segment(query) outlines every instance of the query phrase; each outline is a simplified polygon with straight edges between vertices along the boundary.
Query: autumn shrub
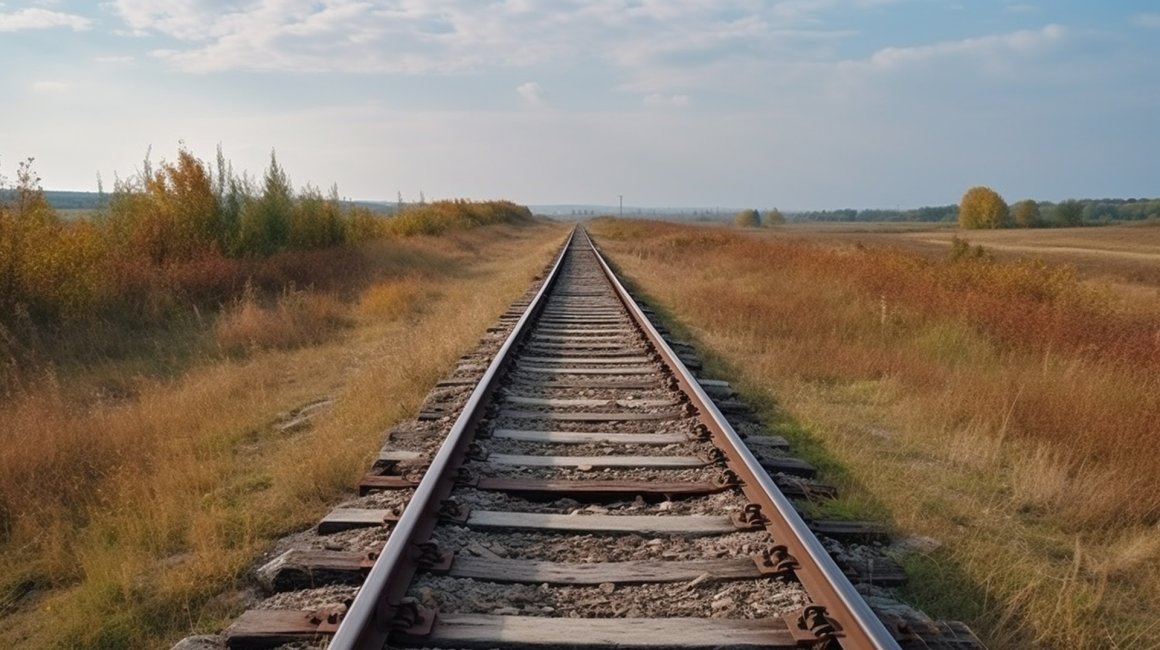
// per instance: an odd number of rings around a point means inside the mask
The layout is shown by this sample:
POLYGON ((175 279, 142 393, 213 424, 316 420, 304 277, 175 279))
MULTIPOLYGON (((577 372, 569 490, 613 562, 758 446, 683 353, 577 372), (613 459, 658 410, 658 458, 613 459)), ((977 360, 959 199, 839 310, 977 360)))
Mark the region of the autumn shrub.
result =
POLYGON ((449 230, 475 227, 489 224, 526 222, 531 220, 532 214, 527 208, 508 201, 471 202, 463 200, 450 200, 415 206, 406 209, 387 220, 384 229, 387 234, 405 236, 425 234, 430 235, 437 235, 449 230))
POLYGON ((967 229, 993 229, 1007 226, 1010 219, 1009 208, 1007 204, 998 193, 988 187, 982 186, 976 186, 969 189, 963 196, 960 203, 958 216, 960 227, 967 229))
POLYGON ((1038 203, 1034 200, 1026 199, 1018 202, 1012 206, 1011 215, 1013 221, 1016 226, 1026 228, 1038 227, 1042 225, 1041 215, 1038 203))
POLYGON ((316 188, 308 185, 300 194, 290 214, 287 242, 289 249, 313 249, 340 246, 349 240, 344 221, 344 215, 338 195, 337 187, 332 187, 329 196, 325 196, 316 188))
POLYGON ((761 213, 754 209, 743 209, 737 213, 734 219, 735 225, 743 228, 758 227, 762 225, 762 220, 761 213))

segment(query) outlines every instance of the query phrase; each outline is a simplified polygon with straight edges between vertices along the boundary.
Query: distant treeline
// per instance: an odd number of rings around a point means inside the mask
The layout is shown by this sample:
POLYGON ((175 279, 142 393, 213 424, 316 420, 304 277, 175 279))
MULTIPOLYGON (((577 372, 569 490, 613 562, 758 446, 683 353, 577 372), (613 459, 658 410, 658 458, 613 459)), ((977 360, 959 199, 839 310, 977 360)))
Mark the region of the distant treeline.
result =
POLYGON ((98 192, 66 191, 55 191, 45 190, 44 196, 50 206, 57 210, 94 210, 107 207, 109 195, 98 192))
MULTIPOLYGON (((109 207, 111 195, 103 192, 48 190, 44 190, 43 194, 49 205, 56 210, 69 211, 96 211, 109 207)), ((347 206, 365 208, 374 212, 384 214, 392 214, 406 208, 417 207, 420 203, 405 204, 399 203, 389 203, 377 201, 351 200, 343 200, 347 206)), ((0 188, 0 193, 6 191, 0 188)))
POLYGON ((861 222, 925 222, 956 221, 958 213, 958 205, 946 205, 904 210, 876 209, 844 209, 787 213, 789 219, 793 221, 861 222))
MULTIPOLYGON (((1153 218, 1160 219, 1160 199, 1091 199, 1069 200, 1058 203, 1046 202, 1036 202, 1039 208, 1042 225, 1050 226, 1076 225, 1075 215, 1080 215, 1082 223, 1106 223, 1118 221, 1135 221, 1153 218)), ((876 209, 848 209, 796 212, 787 213, 788 218, 792 221, 843 222, 957 222, 959 214, 959 205, 946 205, 904 210, 876 209)))

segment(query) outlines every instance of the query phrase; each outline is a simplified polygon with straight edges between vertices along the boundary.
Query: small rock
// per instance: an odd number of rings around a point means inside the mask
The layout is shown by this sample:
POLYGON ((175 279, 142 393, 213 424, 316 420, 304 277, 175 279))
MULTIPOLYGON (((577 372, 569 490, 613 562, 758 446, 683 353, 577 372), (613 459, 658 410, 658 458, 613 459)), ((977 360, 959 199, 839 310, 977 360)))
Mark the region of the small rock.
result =
POLYGON ((431 589, 426 587, 419 590, 418 595, 419 595, 419 599, 423 606, 432 609, 438 609, 439 602, 435 595, 435 592, 431 589))
POLYGON ((657 505, 658 510, 663 511, 668 511, 672 509, 673 505, 672 501, 665 501, 657 505))
POLYGON ((518 608, 512 607, 502 607, 493 610, 492 613, 494 615, 507 616, 512 616, 517 615, 521 612, 518 608))
POLYGON ((599 584, 599 590, 606 594, 610 594, 614 592, 616 587, 614 583, 608 582, 599 584))
POLYGON ((575 467, 576 471, 584 472, 593 471, 593 466, 589 464, 582 464, 575 467))
POLYGON ((713 600, 710 604, 710 609, 715 612, 735 609, 736 606, 733 600, 729 598, 721 598, 723 599, 713 600))
POLYGON ((172 650, 223 650, 226 646, 224 638, 217 635, 200 635, 185 638, 173 646, 172 650))

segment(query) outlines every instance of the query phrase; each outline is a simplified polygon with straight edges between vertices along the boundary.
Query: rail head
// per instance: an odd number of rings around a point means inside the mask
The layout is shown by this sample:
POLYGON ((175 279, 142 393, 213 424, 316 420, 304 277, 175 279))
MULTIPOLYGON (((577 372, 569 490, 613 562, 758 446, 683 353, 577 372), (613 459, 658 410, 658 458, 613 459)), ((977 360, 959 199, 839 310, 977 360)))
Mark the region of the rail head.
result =
POLYGON ((543 299, 558 276, 562 262, 575 238, 577 229, 573 228, 539 289, 505 340, 467 401, 399 519, 393 527, 387 542, 346 613, 329 645, 329 650, 381 650, 391 632, 397 603, 389 603, 391 589, 401 582, 400 574, 409 563, 414 543, 421 541, 417 536, 425 533, 424 521, 438 505, 441 491, 449 484, 448 470, 469 439, 469 432, 478 422, 487 399, 493 391, 512 350, 525 333, 534 315, 543 303, 543 299))
POLYGON ((621 301, 652 343, 679 383, 689 392, 693 402, 703 415, 703 421, 728 449, 723 449, 730 459, 730 466, 741 475, 746 486, 753 485, 759 489, 764 501, 773 507, 783 523, 772 530, 793 538, 774 540, 798 551, 801 568, 795 572, 803 585, 817 603, 827 607, 826 615, 840 624, 841 632, 835 639, 844 650, 900 650, 900 646, 847 577, 837 565, 786 496, 780 490, 696 379, 653 325, 612 270, 589 236, 589 244, 602 269, 621 301))

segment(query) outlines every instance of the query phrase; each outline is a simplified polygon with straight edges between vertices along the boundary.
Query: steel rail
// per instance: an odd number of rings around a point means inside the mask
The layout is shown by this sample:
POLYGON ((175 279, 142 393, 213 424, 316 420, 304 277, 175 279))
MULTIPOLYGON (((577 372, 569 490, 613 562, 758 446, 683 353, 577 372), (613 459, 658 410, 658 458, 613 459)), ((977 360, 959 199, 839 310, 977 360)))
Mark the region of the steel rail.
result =
POLYGON ((401 583, 400 574, 409 562, 414 543, 422 541, 430 534, 432 514, 449 491, 453 480, 448 471, 469 440, 468 432, 479 422, 485 405, 496 387, 497 381, 509 359, 509 352, 523 336, 533 316, 543 304, 543 299, 558 277, 562 262, 574 240, 576 232, 574 227, 540 288, 504 342, 469 398, 417 487, 410 501, 392 530, 387 542, 340 624, 328 647, 332 650, 381 650, 391 632, 397 603, 390 603, 391 590, 401 583))
POLYGON ((835 639, 844 650, 900 650, 900 646, 831 557, 787 498, 783 494, 695 378, 652 324, 613 272, 589 236, 589 245, 621 301, 655 347, 680 384, 692 395, 694 404, 708 419, 707 425, 718 434, 718 439, 733 449, 723 449, 734 460, 739 461, 740 467, 731 466, 744 480, 754 481, 763 494, 764 499, 774 506, 784 525, 771 518, 768 526, 775 529, 774 542, 787 545, 801 566, 794 573, 815 602, 826 607, 826 616, 839 624, 839 632, 835 639), (788 533, 793 539, 780 538, 788 533), (800 551, 805 551, 806 557, 802 557, 800 551))

